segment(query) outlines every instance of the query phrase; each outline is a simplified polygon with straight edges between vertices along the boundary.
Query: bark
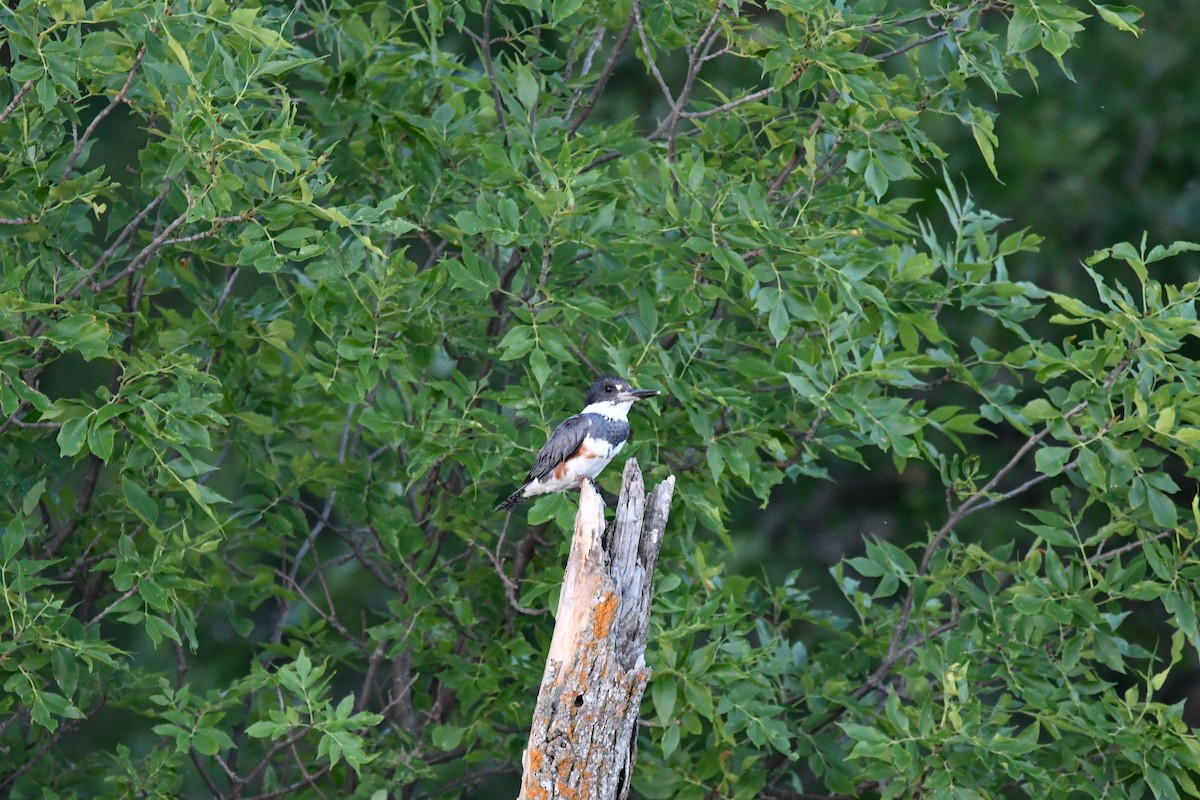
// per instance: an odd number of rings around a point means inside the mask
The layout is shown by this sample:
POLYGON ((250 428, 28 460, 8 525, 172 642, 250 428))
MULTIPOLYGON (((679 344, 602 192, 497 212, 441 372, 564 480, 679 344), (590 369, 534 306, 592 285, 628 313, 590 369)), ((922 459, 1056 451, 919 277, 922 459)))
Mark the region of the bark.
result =
POLYGON ((669 477, 646 497, 641 473, 634 458, 627 461, 615 521, 605 529, 603 501, 590 482, 584 482, 552 640, 523 762, 521 800, 622 800, 628 795, 633 764, 636 758, 637 726, 640 704, 651 673, 644 660, 654 573, 674 487, 674 477, 669 477))

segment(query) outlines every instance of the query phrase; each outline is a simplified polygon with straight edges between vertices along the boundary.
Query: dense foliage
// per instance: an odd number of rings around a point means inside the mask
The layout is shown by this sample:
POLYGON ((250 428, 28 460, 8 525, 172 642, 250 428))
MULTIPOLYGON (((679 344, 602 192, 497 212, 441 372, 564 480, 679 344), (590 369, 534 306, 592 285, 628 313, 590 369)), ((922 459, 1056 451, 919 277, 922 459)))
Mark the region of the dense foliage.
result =
POLYGON ((3 514, 0 542, 0 794, 15 797, 408 797, 512 794, 548 637, 574 498, 549 496, 506 517, 490 511, 595 373, 618 373, 665 394, 635 410, 632 447, 651 479, 678 477, 647 659, 654 670, 634 786, 641 797, 1195 797, 1199 745, 1168 682, 1200 646, 1196 489, 1200 420, 1195 280, 1164 280, 1164 264, 1195 272, 1192 244, 1118 243, 1063 269, 1088 278, 1086 292, 1014 279, 1009 270, 1039 238, 976 205, 930 130, 947 120, 972 132, 976 157, 997 176, 995 99, 1046 65, 1065 71, 1085 25, 1137 34, 1137 9, 1078 0, 703 2, 589 4, 574 0, 445 3, 24 0, 0 10, 0 390, 3 514), (841 466, 870 465, 928 482, 917 545, 879 530, 834 569, 843 602, 817 600, 799 563, 779 582, 728 571, 730 510, 841 466), (901 194, 916 177, 939 181, 937 207, 901 194))

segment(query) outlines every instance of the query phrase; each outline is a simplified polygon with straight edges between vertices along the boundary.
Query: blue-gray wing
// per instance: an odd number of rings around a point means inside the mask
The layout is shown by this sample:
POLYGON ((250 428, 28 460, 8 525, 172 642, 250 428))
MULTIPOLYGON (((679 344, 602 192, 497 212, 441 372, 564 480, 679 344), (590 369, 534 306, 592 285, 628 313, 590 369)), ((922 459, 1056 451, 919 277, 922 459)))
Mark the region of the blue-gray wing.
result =
POLYGON ((591 424, 588 418, 577 414, 567 419, 558 426, 537 455, 527 478, 526 482, 543 479, 557 466, 576 453, 586 436, 591 424))

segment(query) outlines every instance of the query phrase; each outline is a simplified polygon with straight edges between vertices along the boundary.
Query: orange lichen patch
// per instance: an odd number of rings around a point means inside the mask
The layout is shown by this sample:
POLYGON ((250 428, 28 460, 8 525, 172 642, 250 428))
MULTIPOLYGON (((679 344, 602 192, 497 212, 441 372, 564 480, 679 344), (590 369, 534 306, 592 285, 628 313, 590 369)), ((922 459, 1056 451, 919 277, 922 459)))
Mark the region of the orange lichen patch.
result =
POLYGON ((529 766, 526 772, 520 796, 520 800, 546 800, 549 793, 538 781, 542 767, 542 754, 540 750, 531 749, 529 755, 529 766))
POLYGON ((593 615, 593 635, 595 639, 600 640, 607 638, 614 620, 618 602, 616 594, 612 592, 608 592, 595 607, 593 615))
POLYGON ((530 779, 523 788, 521 798, 528 800, 545 800, 549 795, 548 791, 530 779))

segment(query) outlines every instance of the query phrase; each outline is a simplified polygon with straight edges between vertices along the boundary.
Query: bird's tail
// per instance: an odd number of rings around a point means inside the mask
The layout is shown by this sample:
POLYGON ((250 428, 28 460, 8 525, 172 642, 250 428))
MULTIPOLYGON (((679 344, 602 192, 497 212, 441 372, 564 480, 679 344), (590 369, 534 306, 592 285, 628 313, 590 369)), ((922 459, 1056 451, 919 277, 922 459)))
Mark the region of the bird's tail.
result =
POLYGON ((494 510, 499 511, 511 508, 520 502, 525 499, 524 492, 525 487, 523 486, 497 505, 494 510))

